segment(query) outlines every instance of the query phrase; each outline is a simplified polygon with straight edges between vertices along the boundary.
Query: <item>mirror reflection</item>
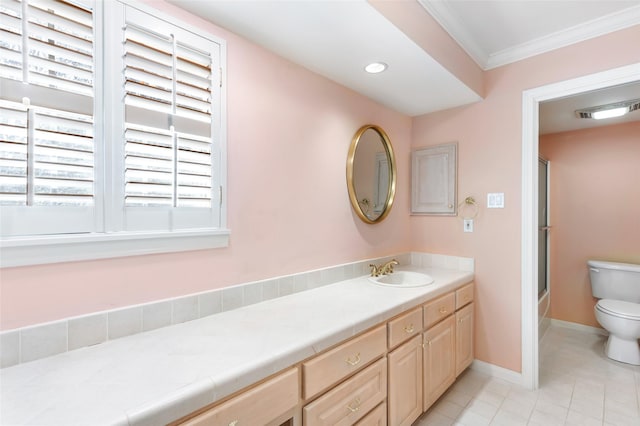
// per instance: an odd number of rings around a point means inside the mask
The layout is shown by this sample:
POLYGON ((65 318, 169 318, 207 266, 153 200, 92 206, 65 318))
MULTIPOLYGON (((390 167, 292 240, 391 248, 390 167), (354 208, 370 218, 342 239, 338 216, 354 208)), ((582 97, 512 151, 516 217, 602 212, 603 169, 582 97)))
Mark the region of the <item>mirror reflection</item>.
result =
POLYGON ((395 192, 395 161, 391 144, 386 134, 380 127, 373 125, 367 125, 360 128, 352 140, 347 163, 347 182, 352 206, 360 218, 367 223, 375 223, 384 219, 390 210, 395 192))

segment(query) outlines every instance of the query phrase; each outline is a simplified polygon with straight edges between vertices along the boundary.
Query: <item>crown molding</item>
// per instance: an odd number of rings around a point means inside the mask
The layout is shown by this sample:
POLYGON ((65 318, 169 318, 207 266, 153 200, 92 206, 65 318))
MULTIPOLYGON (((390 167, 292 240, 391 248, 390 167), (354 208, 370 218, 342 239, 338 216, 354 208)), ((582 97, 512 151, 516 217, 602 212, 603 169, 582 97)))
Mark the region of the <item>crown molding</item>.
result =
POLYGON ((484 70, 490 55, 476 42, 472 34, 465 28, 452 11, 447 2, 443 1, 418 0, 418 2, 438 23, 471 58, 477 63, 480 68, 484 70))
POLYGON ((640 25, 640 6, 635 6, 568 28, 530 41, 489 55, 483 69, 488 70, 515 62, 534 56, 584 41, 636 25, 640 25))
POLYGON ((483 70, 488 70, 519 61, 534 56, 600 36, 636 25, 640 25, 640 6, 635 6, 601 17, 583 23, 494 53, 489 54, 477 43, 472 35, 459 20, 445 1, 418 0, 419 4, 434 18, 483 70))

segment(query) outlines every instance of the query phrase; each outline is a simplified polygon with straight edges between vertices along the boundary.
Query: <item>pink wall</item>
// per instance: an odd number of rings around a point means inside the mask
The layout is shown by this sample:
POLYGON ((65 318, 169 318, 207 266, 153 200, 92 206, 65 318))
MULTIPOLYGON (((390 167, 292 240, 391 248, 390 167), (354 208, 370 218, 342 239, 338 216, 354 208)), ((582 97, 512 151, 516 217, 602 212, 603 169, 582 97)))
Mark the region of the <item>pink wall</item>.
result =
POLYGON ((476 306, 476 358, 512 370, 521 371, 521 193, 522 91, 529 89, 621 66, 640 62, 640 52, 630 40, 640 39, 640 25, 524 60, 486 72, 485 79, 486 99, 480 103, 414 118, 412 133, 412 146, 417 147, 459 141, 458 191, 460 200, 473 195, 481 205, 473 233, 464 233, 460 219, 453 217, 415 216, 410 218, 412 250, 435 252, 475 258, 476 293, 478 302, 476 306), (486 198, 488 192, 505 192, 505 209, 486 209, 486 198))
POLYGON ((546 135, 540 137, 540 151, 551 163, 550 198, 550 222, 553 227, 550 235, 551 263, 551 318, 593 326, 599 326, 592 311, 596 300, 592 297, 586 260, 595 259, 640 263, 640 121, 597 128, 546 135))
POLYGON ((228 63, 229 225, 233 231, 229 248, 194 252, 6 269, 1 271, 1 328, 7 329, 100 310, 164 298, 412 249, 476 258, 477 307, 476 358, 516 371, 520 371, 520 258, 521 110, 523 90, 640 61, 640 53, 631 40, 640 39, 640 25, 484 73, 486 99, 480 103, 411 119, 388 109, 167 4, 155 2, 172 15, 216 34, 228 40, 228 63), (397 200, 390 215, 381 225, 363 224, 351 211, 345 183, 345 163, 349 143, 355 131, 366 122, 381 125, 392 139, 398 162, 397 200), (409 216, 409 148, 459 141, 459 199, 472 194, 481 205, 473 233, 462 233, 462 222, 456 217, 409 216), (505 192, 506 209, 485 210, 486 192, 505 192))
POLYGON ((227 40, 228 54, 228 224, 232 231, 229 248, 182 253, 2 269, 1 274, 0 326, 3 330, 62 318, 216 288, 409 250, 408 234, 410 118, 385 108, 364 97, 264 50, 249 42, 168 4, 151 2, 170 14, 227 40), (375 226, 364 224, 351 210, 346 183, 346 158, 351 139, 362 124, 379 124, 390 137, 399 161, 397 203, 385 221, 375 226))

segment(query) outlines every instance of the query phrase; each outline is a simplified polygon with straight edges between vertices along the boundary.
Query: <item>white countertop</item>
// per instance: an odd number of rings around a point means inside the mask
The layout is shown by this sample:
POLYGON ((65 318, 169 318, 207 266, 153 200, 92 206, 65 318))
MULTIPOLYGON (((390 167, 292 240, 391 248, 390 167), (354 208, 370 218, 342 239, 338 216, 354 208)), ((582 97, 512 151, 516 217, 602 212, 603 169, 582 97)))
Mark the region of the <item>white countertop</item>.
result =
POLYGON ((172 421, 314 355, 402 312, 472 280, 473 273, 446 269, 426 268, 421 270, 431 275, 436 281, 429 286, 410 288, 393 288, 374 285, 364 277, 348 280, 180 324, 115 340, 0 370, 0 425, 57 425, 61 426, 134 425, 158 425, 172 421))

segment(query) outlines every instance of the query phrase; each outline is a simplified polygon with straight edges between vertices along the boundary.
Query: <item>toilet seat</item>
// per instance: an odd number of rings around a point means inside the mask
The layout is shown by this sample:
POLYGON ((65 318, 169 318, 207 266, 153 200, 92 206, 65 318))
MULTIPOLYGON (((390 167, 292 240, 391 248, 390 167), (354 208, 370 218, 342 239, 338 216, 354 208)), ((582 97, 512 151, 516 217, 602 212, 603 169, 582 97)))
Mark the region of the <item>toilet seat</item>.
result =
POLYGON ((596 309, 606 314, 630 320, 640 321, 640 304, 624 301, 609 299, 601 299, 596 305, 596 309))

